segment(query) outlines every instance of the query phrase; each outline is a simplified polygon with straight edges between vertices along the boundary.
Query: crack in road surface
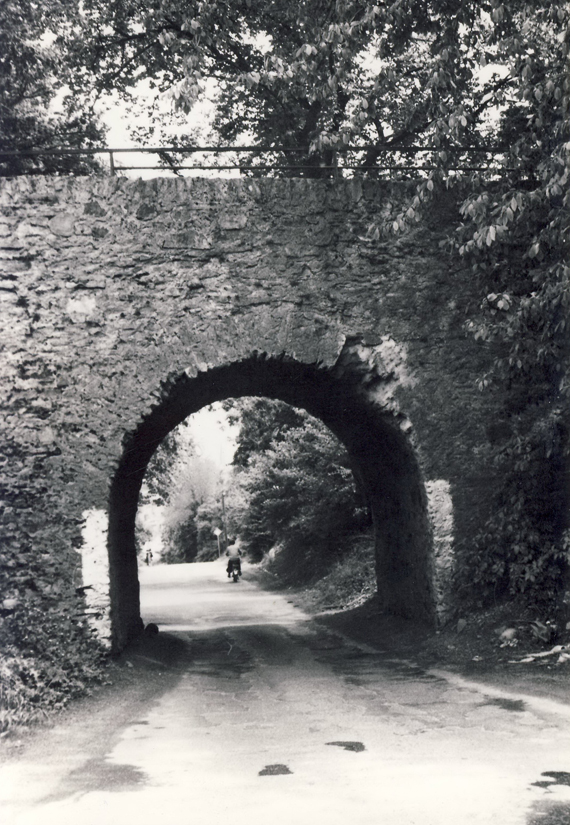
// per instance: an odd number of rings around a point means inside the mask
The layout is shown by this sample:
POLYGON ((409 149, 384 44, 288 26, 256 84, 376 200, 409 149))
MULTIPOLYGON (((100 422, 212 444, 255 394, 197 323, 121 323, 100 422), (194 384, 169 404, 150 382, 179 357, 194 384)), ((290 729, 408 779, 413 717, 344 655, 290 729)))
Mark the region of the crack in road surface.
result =
POLYGON ((320 626, 277 594, 265 592, 244 580, 236 587, 226 588, 222 563, 147 568, 142 573, 143 618, 160 626, 160 634, 145 637, 122 658, 132 663, 130 688, 111 687, 62 716, 53 727, 36 733, 17 758, 7 759, 0 768, 0 800, 4 825, 120 825, 133 821, 140 825, 156 825, 162 821, 203 825, 347 825, 567 825, 570 800, 570 733, 564 711, 557 715, 555 703, 534 705, 529 697, 514 697, 420 668, 320 626))

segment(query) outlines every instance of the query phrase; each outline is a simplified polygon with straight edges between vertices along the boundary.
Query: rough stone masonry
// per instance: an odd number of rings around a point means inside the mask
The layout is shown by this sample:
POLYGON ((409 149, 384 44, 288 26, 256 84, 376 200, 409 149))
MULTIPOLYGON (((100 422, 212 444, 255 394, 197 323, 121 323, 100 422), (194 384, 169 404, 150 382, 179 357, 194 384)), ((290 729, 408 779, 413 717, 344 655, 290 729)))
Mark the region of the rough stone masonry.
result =
POLYGON ((432 621, 446 614, 455 543, 465 541, 487 509, 488 479, 476 456, 490 413, 475 385, 486 364, 486 352, 467 332, 465 308, 476 290, 469 273, 461 270, 440 244, 452 214, 446 203, 433 209, 429 219, 405 235, 369 240, 368 226, 387 217, 409 192, 406 184, 350 181, 160 179, 137 182, 116 177, 22 178, 0 182, 0 298, 2 302, 2 544, 8 569, 14 571, 5 598, 23 598, 38 579, 57 589, 80 585, 81 530, 87 511, 108 511, 112 610, 116 647, 125 643, 139 628, 134 526, 137 497, 146 464, 161 439, 175 424, 207 403, 238 395, 265 395, 300 405, 321 418, 346 443, 371 504, 376 527, 379 589, 387 609, 432 621))

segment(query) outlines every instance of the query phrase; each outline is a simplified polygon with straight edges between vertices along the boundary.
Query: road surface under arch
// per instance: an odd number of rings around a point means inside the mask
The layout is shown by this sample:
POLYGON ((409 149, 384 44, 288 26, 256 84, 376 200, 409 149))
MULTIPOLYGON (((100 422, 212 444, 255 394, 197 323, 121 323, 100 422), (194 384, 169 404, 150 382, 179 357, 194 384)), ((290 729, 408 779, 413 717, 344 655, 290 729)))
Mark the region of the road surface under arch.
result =
POLYGON ((144 568, 141 572, 143 617, 160 625, 160 633, 126 650, 119 662, 123 679, 63 714, 52 727, 38 731, 16 756, 0 765, 0 804, 5 825, 113 825, 129 822, 146 825, 164 822, 240 825, 372 825, 565 825, 570 812, 570 706, 505 693, 430 673, 374 647, 357 643, 311 619, 279 594, 265 592, 251 581, 229 582, 220 559, 211 563, 144 568))

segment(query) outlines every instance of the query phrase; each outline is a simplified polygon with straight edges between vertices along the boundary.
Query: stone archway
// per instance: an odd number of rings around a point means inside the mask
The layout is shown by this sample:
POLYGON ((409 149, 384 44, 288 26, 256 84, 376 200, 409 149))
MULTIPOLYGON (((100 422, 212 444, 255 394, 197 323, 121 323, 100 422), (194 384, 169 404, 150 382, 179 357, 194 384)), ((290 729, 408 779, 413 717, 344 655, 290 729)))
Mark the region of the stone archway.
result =
POLYGON ((345 445, 368 498, 375 528, 376 563, 379 594, 384 610, 433 624, 436 617, 436 599, 433 578, 432 536, 428 518, 426 495, 407 420, 390 401, 390 387, 394 380, 394 373, 368 361, 366 348, 356 339, 346 344, 336 364, 327 368, 314 364, 305 364, 288 357, 271 357, 256 353, 246 359, 207 370, 190 378, 185 372, 164 389, 162 399, 125 440, 123 454, 111 486, 108 541, 111 588, 111 609, 114 647, 119 650, 140 631, 141 626, 135 542, 135 521, 139 492, 149 460, 163 438, 189 415, 210 404, 231 397, 262 396, 283 401, 302 408, 325 423, 345 445))

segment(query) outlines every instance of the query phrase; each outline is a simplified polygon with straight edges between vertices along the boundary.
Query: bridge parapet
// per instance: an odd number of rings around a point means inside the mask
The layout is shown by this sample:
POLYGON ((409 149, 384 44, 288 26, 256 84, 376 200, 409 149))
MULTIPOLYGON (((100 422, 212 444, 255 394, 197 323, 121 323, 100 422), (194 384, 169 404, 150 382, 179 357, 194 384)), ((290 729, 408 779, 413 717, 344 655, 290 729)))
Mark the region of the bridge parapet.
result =
MULTIPOLYGON (((464 330, 465 309, 476 290, 472 277, 441 251, 440 240, 452 214, 447 203, 433 210, 430 220, 406 235, 367 241, 367 227, 386 216, 408 194, 407 184, 270 180, 209 181, 201 179, 134 181, 117 178, 22 178, 0 181, 0 294, 3 322, 2 406, 4 411, 3 522, 8 558, 24 568, 38 567, 47 583, 56 575, 43 557, 57 560, 57 577, 76 585, 80 575, 77 557, 83 512, 107 509, 128 440, 165 400, 179 377, 218 376, 216 370, 265 358, 286 360, 366 387, 367 400, 406 437, 421 481, 445 480, 454 508, 454 541, 465 540, 486 509, 486 468, 477 466, 476 447, 485 439, 486 403, 475 387, 488 355, 464 330)), ((399 544, 405 543, 401 520, 399 544)))

